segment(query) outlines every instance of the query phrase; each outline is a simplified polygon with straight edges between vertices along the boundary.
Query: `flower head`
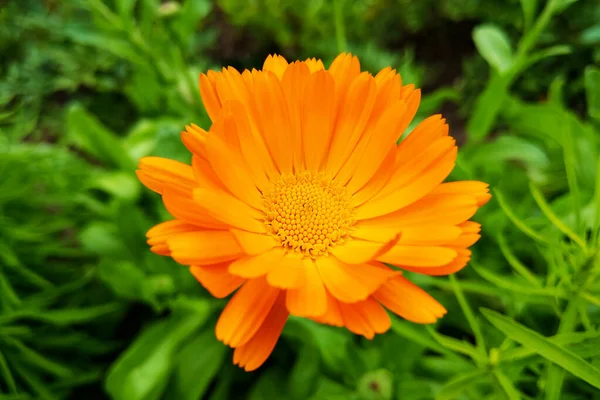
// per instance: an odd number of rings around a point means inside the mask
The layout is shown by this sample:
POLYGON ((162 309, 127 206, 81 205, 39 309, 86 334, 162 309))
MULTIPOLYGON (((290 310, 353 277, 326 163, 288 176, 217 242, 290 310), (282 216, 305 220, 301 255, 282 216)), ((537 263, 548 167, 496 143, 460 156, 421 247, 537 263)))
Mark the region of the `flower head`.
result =
POLYGON ((282 56, 269 56, 261 70, 239 72, 232 67, 200 76, 201 97, 213 124, 208 131, 192 124, 182 133, 182 140, 193 155, 191 166, 167 159, 148 157, 141 160, 137 176, 147 187, 159 193, 174 219, 157 225, 147 233, 152 252, 170 257, 189 267, 192 274, 214 297, 223 298, 235 292, 216 324, 216 338, 235 349, 234 362, 249 371, 258 368, 270 355, 290 314, 345 328, 368 339, 390 328, 390 319, 385 309, 416 323, 433 323, 447 312, 444 307, 402 275, 402 270, 431 275, 447 275, 462 269, 470 259, 469 247, 479 239, 479 224, 467 220, 490 198, 486 184, 473 181, 442 183, 453 169, 457 152, 455 140, 448 135, 448 126, 439 114, 425 119, 397 146, 397 140, 411 123, 419 105, 421 91, 403 83, 396 71, 386 67, 374 76, 361 71, 357 57, 341 53, 326 71, 321 60, 288 63, 282 56))

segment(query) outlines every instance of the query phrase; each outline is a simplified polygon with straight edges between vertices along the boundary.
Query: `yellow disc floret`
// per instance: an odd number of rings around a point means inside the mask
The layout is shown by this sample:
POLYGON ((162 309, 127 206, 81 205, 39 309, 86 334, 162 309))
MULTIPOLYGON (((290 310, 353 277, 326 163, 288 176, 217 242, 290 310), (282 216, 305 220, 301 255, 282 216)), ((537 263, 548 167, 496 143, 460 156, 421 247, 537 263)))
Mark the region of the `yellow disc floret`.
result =
POLYGON ((270 232, 279 240, 281 245, 288 249, 300 252, 306 256, 315 257, 328 253, 331 247, 343 243, 347 238, 354 221, 352 217, 352 209, 350 205, 350 198, 346 193, 345 189, 323 175, 306 172, 302 172, 292 175, 282 176, 273 181, 271 186, 264 194, 266 222, 270 232))

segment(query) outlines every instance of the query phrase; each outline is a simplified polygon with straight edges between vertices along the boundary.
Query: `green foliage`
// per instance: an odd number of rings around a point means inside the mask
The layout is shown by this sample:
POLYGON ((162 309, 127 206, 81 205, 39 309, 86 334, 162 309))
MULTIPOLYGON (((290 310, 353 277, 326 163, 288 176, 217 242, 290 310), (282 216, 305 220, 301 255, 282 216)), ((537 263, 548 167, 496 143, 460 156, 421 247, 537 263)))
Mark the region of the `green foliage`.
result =
POLYGON ((0 400, 111 398, 116 400, 177 399, 409 400, 442 399, 600 399, 600 94, 600 11, 595 0, 430 0, 310 1, 292 0, 88 0, 84 1, 12 0, 0 7, 0 234, 0 400), (267 54, 276 51, 290 58, 320 57, 327 63, 344 49, 357 53, 364 68, 373 72, 390 65, 401 73, 404 81, 424 87, 421 108, 406 134, 424 117, 441 111, 449 119, 453 135, 463 144, 452 179, 477 179, 491 183, 495 198, 476 215, 484 230, 470 266, 451 278, 406 274, 444 304, 449 314, 436 325, 425 327, 394 318, 391 331, 368 342, 346 331, 291 317, 271 358, 258 372, 249 374, 231 365, 231 352, 214 338, 214 324, 224 302, 208 295, 183 266, 149 252, 144 235, 151 226, 169 218, 157 196, 142 187, 134 173, 139 157, 154 155, 190 162, 178 134, 191 121, 206 128, 210 124, 197 90, 198 73, 227 64, 240 68, 259 68, 267 54))

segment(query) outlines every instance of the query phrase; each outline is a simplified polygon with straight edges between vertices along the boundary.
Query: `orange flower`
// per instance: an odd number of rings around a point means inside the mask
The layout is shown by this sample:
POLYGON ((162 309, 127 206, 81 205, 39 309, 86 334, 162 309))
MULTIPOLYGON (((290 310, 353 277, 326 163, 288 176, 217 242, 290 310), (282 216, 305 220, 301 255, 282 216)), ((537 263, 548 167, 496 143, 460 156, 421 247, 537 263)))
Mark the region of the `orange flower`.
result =
POLYGON ((137 176, 148 188, 162 195, 165 206, 175 219, 157 225, 147 233, 150 250, 188 266, 195 277, 214 297, 223 298, 235 292, 216 325, 216 338, 235 349, 234 362, 249 371, 258 368, 270 355, 290 314, 345 328, 368 339, 389 329, 391 321, 385 308, 415 323, 433 323, 447 312, 436 300, 402 276, 401 269, 429 275, 447 275, 462 269, 472 254, 467 248, 478 240, 480 225, 468 220, 490 197, 486 183, 471 181, 442 183, 454 167, 457 150, 454 139, 448 136, 448 126, 439 114, 425 119, 397 146, 396 142, 412 120, 419 106, 420 92, 411 85, 402 85, 400 74, 387 67, 374 76, 360 70, 358 58, 341 53, 326 71, 321 60, 288 63, 282 56, 269 56, 261 70, 239 72, 232 68, 200 75, 200 88, 203 101, 213 124, 208 132, 193 124, 182 133, 182 140, 193 155, 191 166, 167 159, 148 157, 141 160, 137 176))

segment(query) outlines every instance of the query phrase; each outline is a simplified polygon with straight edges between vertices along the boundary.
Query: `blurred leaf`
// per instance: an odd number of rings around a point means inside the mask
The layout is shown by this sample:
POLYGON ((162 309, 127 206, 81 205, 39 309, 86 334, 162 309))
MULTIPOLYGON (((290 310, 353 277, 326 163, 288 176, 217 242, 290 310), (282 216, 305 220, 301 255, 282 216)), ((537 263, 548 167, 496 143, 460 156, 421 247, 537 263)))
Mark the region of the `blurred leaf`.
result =
POLYGON ((3 380, 11 393, 17 393, 18 391, 15 381, 14 377, 9 366, 5 357, 0 350, 0 376, 2 376, 3 380))
POLYGON ((297 355, 297 359, 290 373, 288 384, 288 392, 291 398, 297 400, 307 399, 314 391, 320 372, 321 359, 319 349, 310 343, 305 343, 301 348, 297 355))
POLYGON ((498 383, 504 392, 508 400, 521 400, 522 397, 518 390, 515 387, 509 377, 508 377, 499 369, 495 369, 493 373, 498 383))
POLYGON ((496 312, 485 309, 480 310, 488 320, 498 329, 511 339, 526 346, 533 348, 538 353, 545 358, 560 366, 571 373, 595 387, 600 389, 600 371, 580 357, 572 352, 549 340, 538 333, 517 323, 511 319, 496 312))
POLYGON ((130 255, 129 251, 125 246, 123 242, 117 233, 116 227, 112 223, 99 221, 94 221, 87 225, 79 234, 79 239, 86 250, 98 255, 105 256, 114 259, 127 259, 130 255))
POLYGON ((118 260, 111 260, 105 259, 100 262, 97 269, 99 277, 119 296, 128 299, 139 299, 141 295, 141 285, 145 278, 145 274, 133 262, 118 260))
POLYGON ((108 393, 116 400, 156 400, 162 397, 163 392, 167 385, 176 357, 176 353, 187 338, 202 325, 203 325, 208 317, 210 310, 209 302, 204 302, 203 310, 182 315, 174 314, 168 318, 156 323, 145 329, 132 345, 127 349, 111 367, 106 378, 105 387, 108 393))
POLYGON ((120 16, 125 23, 129 22, 132 18, 133 11, 135 7, 136 3, 137 0, 117 0, 116 3, 117 8, 120 16))
POLYGON ((529 30, 534 20, 537 6, 537 0, 520 0, 521 6, 523 11, 524 21, 524 25, 525 31, 529 30))
POLYGON ((317 383, 317 388, 315 393, 307 400, 358 400, 361 398, 349 389, 344 386, 325 377, 321 377, 317 383))
POLYGON ((275 369, 271 369, 263 373, 253 387, 247 399, 250 400, 283 400, 287 399, 283 382, 285 382, 285 377, 282 372, 275 369))
POLYGON ((59 326, 87 323, 88 322, 117 311, 121 308, 121 305, 113 303, 104 305, 84 308, 69 308, 54 310, 46 310, 40 311, 27 309, 6 313, 0 315, 0 324, 21 319, 30 319, 45 322, 59 326))
POLYGON ((365 374, 359 381, 357 385, 359 397, 365 400, 388 400, 392 399, 394 378, 390 371, 381 368, 380 370, 372 371, 365 374))
POLYGON ((131 202, 135 201, 140 196, 141 185, 139 182, 131 172, 119 171, 104 172, 96 176, 90 183, 90 188, 98 188, 118 198, 131 202))
POLYGON ((494 68, 498 71, 501 75, 510 69, 514 62, 510 41, 506 34, 498 27, 493 25, 485 24, 476 27, 473 32, 473 39, 478 50, 482 57, 494 68))
POLYGON ((507 78, 496 75, 491 78, 483 92, 477 97, 473 111, 468 121, 466 129, 470 140, 477 142, 483 140, 489 133, 492 128, 499 113, 504 103, 508 98, 508 86, 510 82, 507 78))
POLYGON ((89 25, 84 25, 68 24, 63 28, 63 32, 72 41, 79 44, 93 47, 99 50, 109 53, 138 65, 143 66, 148 62, 130 42, 117 35, 100 32, 95 32, 90 29, 89 25))
POLYGON ((596 119, 600 119, 600 68, 593 66, 589 66, 585 69, 584 76, 588 113, 591 117, 596 119))
POLYGON ((546 201, 540 191, 531 183, 529 187, 532 195, 537 204, 545 215, 556 228, 557 228, 564 234, 580 246, 585 253, 587 250, 587 246, 584 240, 581 238, 560 220, 552 210, 550 206, 546 201))
POLYGON ((165 399, 184 400, 195 400, 203 398, 209 386, 221 368, 228 348, 217 340, 212 329, 207 329, 195 338, 191 340, 181 348, 174 362, 175 366, 173 376, 166 392, 165 399))
POLYGON ((79 105, 74 105, 68 109, 67 121, 69 136, 75 145, 88 152, 100 160, 108 163, 112 166, 118 167, 126 171, 134 171, 136 166, 134 162, 124 150, 122 145, 114 133, 105 128, 96 118, 79 105))
POLYGON ((487 371, 478 369, 459 374, 455 376, 444 385, 435 396, 435 400, 454 400, 469 387, 475 383, 487 378, 487 371))
POLYGON ((343 372, 345 362, 347 357, 346 351, 346 344, 350 339, 349 335, 339 329, 318 324, 302 318, 290 318, 283 332, 283 335, 300 339, 303 343, 310 337, 309 343, 314 343, 320 351, 324 363, 335 372, 343 372))
POLYGON ((202 20, 211 12, 213 5, 211 1, 205 0, 185 0, 182 6, 175 24, 175 28, 181 42, 187 46, 189 42, 193 37, 194 32, 197 28, 202 20))

